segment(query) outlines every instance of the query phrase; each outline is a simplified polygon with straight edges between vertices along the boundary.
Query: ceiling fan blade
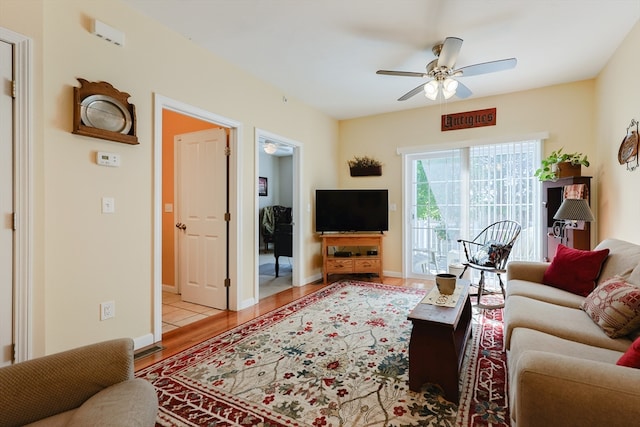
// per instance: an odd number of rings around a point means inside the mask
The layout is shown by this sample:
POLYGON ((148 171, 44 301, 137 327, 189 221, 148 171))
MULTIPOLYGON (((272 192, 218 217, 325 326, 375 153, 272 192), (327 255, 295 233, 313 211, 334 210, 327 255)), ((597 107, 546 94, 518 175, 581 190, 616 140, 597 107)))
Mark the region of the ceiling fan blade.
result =
POLYGON ((414 96, 424 89, 424 83, 423 83, 418 86, 405 94, 398 99, 398 101, 404 101, 414 96))
POLYGON ((459 54, 463 41, 462 39, 454 37, 447 37, 444 42, 438 58, 437 66, 440 67, 453 68, 455 64, 459 54))
POLYGON ((384 75, 398 76, 415 77, 428 77, 424 73, 416 72, 395 71, 385 70, 378 70, 375 74, 384 75))
POLYGON ((477 75, 501 71, 511 69, 515 67, 517 63, 517 58, 506 59, 488 62, 476 64, 460 68, 454 71, 453 75, 457 77, 464 77, 477 75))
POLYGON ((456 96, 461 99, 465 99, 472 95, 471 91, 467 86, 462 83, 458 81, 458 85, 456 89, 456 96))

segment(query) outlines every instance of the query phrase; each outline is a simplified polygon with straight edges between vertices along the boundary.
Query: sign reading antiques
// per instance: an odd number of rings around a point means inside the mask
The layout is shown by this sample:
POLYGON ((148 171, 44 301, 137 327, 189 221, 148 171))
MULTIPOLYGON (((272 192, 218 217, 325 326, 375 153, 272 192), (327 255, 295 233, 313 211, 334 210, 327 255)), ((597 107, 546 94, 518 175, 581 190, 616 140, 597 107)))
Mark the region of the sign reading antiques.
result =
POLYGON ((479 127, 496 125, 496 108, 488 109, 441 115, 441 131, 445 131, 479 127))

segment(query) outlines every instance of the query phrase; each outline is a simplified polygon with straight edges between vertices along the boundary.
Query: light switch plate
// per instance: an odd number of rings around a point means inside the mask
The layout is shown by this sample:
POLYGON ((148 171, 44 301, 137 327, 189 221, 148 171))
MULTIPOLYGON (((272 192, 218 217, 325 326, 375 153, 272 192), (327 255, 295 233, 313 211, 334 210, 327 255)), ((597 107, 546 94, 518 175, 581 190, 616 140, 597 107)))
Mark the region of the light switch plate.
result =
POLYGON ((114 213, 115 211, 115 202, 113 197, 103 197, 102 200, 102 213, 105 214, 114 213))

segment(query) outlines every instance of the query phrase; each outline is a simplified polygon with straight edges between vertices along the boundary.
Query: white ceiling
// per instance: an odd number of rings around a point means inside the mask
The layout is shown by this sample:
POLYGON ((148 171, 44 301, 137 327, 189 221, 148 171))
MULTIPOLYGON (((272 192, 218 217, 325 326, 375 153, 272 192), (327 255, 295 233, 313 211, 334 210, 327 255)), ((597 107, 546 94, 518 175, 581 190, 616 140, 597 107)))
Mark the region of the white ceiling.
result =
POLYGON ((427 63, 434 58, 430 47, 451 35, 464 40, 455 68, 516 56, 518 63, 516 69, 460 79, 473 91, 472 97, 480 97, 593 78, 597 75, 640 17, 640 0, 277 0, 123 0, 128 4, 239 67, 282 90, 283 96, 300 100, 338 119, 344 119, 425 106, 435 103, 419 94, 401 103, 396 99, 422 82, 419 78, 375 75, 378 69, 422 72, 427 63))

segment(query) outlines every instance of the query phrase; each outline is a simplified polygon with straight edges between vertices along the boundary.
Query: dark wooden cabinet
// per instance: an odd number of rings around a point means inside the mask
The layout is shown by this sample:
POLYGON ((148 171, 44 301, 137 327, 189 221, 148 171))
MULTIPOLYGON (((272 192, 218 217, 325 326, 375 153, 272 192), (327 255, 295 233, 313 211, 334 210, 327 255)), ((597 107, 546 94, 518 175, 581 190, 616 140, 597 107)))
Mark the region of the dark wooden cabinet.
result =
POLYGON ((566 246, 578 249, 591 250, 590 234, 591 236, 590 223, 586 222, 578 229, 566 228, 566 242, 561 242, 559 238, 555 237, 553 227, 555 221, 553 217, 561 205, 563 198, 563 193, 565 185, 580 184, 585 184, 588 191, 588 200, 590 204, 591 187, 590 189, 591 177, 580 176, 561 178, 556 181, 547 181, 543 182, 542 200, 542 223, 544 235, 543 242, 543 261, 551 261, 556 253, 557 246, 562 243, 566 246))

